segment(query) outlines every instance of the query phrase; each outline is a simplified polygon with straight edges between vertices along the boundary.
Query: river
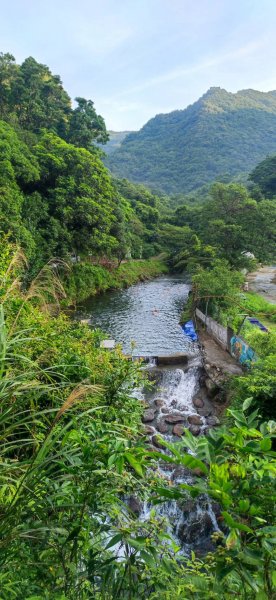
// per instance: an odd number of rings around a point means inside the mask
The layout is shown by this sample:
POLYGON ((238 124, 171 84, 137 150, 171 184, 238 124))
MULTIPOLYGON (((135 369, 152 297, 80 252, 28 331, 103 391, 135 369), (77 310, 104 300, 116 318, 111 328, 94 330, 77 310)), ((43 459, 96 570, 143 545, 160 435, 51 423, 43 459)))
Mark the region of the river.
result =
MULTIPOLYGON (((89 299, 78 309, 76 317, 80 319, 89 319, 93 327, 99 327, 118 344, 122 345, 123 351, 134 356, 152 357, 175 354, 180 352, 189 354, 188 365, 173 365, 169 367, 157 367, 152 359, 148 366, 149 378, 156 382, 152 390, 142 389, 136 391, 137 398, 145 403, 144 423, 149 445, 156 449, 160 435, 170 442, 179 442, 184 428, 189 428, 195 436, 204 434, 212 417, 212 406, 206 397, 203 402, 199 383, 202 366, 199 347, 184 334, 179 324, 180 315, 188 295, 190 287, 186 279, 180 276, 163 276, 153 280, 137 284, 127 289, 111 291, 89 299), (194 403, 195 397, 201 406, 197 409, 194 403)), ((207 497, 203 495, 197 500, 188 500, 184 505, 174 501, 166 502, 157 509, 160 515, 168 517, 168 529, 184 552, 194 549, 204 552, 211 546, 210 538, 213 532, 219 530, 216 519, 216 509, 207 497)), ((160 464, 160 473, 173 483, 193 482, 190 471, 169 466, 164 470, 160 464)), ((145 502, 139 509, 141 519, 146 519, 151 507, 145 502)))
POLYGON ((118 343, 122 345, 124 352, 144 356, 167 354, 171 354, 179 352, 193 351, 193 344, 183 333, 179 323, 180 314, 188 295, 190 287, 186 279, 177 276, 163 276, 150 281, 139 283, 127 289, 110 291, 99 296, 95 296, 87 300, 78 311, 78 318, 89 318, 94 327, 99 327, 118 343))

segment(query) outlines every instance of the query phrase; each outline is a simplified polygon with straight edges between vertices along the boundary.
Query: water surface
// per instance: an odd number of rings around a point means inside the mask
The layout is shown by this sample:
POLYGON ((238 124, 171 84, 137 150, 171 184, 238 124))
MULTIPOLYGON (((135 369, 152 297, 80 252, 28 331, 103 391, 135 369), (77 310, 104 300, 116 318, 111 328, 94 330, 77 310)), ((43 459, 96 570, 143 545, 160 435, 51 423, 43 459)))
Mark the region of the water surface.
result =
POLYGON ((181 312, 187 299, 190 286, 185 279, 180 276, 163 276, 150 281, 139 283, 127 289, 111 291, 101 295, 92 297, 82 304, 77 313, 77 318, 90 318, 92 326, 101 328, 112 339, 121 344, 125 352, 143 356, 169 354, 180 352, 193 351, 193 343, 184 335, 179 323, 181 312))

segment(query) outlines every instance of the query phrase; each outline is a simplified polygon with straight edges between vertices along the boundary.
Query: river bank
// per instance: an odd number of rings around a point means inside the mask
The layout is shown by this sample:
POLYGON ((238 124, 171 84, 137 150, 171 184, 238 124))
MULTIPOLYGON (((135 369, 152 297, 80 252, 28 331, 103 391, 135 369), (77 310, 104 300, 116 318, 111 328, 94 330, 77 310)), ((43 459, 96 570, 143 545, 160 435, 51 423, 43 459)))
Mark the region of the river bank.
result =
POLYGON ((66 305, 68 306, 83 302, 91 297, 106 291, 126 288, 140 281, 146 281, 168 272, 168 268, 163 260, 156 258, 145 260, 131 260, 123 263, 119 266, 110 268, 85 262, 81 262, 73 265, 69 272, 64 276, 64 284, 66 295, 66 305))
POLYGON ((276 304, 276 266, 268 266, 266 265, 251 273, 247 274, 247 280, 249 284, 249 290, 258 294, 264 298, 268 303, 276 304))

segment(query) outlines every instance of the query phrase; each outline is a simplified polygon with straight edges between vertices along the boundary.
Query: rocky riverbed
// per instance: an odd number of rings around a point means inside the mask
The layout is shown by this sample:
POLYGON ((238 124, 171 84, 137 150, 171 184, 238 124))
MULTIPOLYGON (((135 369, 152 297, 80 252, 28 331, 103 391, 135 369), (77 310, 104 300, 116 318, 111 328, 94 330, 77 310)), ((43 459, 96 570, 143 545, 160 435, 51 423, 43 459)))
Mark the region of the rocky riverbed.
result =
MULTIPOLYGON (((188 361, 187 365, 163 367, 151 366, 148 370, 148 377, 154 387, 143 389, 141 398, 145 406, 143 418, 144 428, 150 449, 165 451, 163 441, 174 443, 179 442, 188 428, 194 436, 205 435, 211 427, 217 427, 220 422, 218 415, 221 411, 221 404, 213 399, 212 394, 205 385, 208 376, 203 366, 200 353, 196 352, 188 361)), ((213 533, 220 530, 218 522, 220 511, 218 504, 211 502, 209 498, 203 494, 195 500, 189 498, 185 501, 166 501, 156 509, 161 517, 168 517, 168 529, 184 552, 188 553, 193 549, 199 554, 203 554, 213 547, 211 537, 213 533)), ((159 470, 161 477, 174 485, 178 483, 187 483, 192 485, 195 480, 195 475, 188 469, 160 461, 159 470)), ((139 507, 140 518, 146 519, 151 507, 147 503, 139 507)))

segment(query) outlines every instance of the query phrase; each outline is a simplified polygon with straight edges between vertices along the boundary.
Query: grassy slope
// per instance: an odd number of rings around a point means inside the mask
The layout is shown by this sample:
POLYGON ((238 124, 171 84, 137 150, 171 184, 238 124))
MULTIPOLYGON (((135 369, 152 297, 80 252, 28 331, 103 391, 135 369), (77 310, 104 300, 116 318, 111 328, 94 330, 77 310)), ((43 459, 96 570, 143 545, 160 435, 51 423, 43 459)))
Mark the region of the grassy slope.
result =
POLYGON ((67 304, 73 304, 82 301, 91 296, 109 289, 117 289, 130 286, 139 281, 147 280, 167 272, 167 267, 163 261, 158 259, 145 260, 129 261, 120 265, 120 267, 109 270, 103 267, 92 265, 88 263, 80 263, 73 266, 71 271, 65 282, 65 288, 67 295, 67 304))

